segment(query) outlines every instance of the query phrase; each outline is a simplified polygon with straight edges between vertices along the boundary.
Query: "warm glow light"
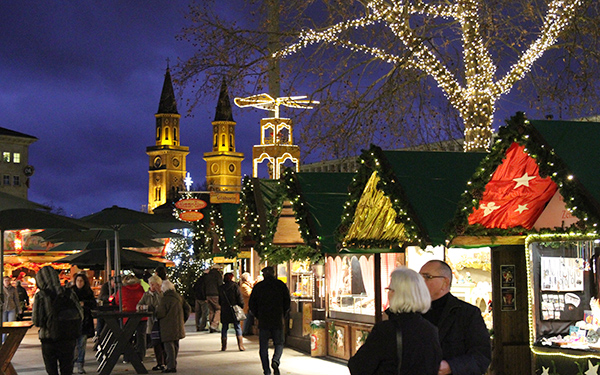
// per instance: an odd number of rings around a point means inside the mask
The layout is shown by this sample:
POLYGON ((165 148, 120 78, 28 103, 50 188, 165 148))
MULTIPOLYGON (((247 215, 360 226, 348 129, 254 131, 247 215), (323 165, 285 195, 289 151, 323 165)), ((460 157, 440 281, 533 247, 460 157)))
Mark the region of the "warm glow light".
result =
POLYGON ((363 17, 353 20, 344 21, 320 31, 310 30, 302 32, 298 42, 274 54, 274 57, 284 57, 312 44, 322 42, 328 43, 368 54, 393 64, 421 70, 432 76, 454 107, 458 110, 465 125, 465 151, 482 149, 489 150, 491 144, 492 124, 496 101, 530 70, 534 62, 551 46, 555 43, 560 33, 569 22, 581 4, 582 0, 551 0, 538 37, 521 56, 503 77, 495 81, 496 67, 482 37, 479 26, 479 9, 481 0, 459 0, 454 4, 427 4, 422 1, 408 3, 402 0, 373 0, 367 2, 368 13, 363 17), (463 84, 449 71, 444 62, 429 45, 422 43, 420 38, 416 36, 408 21, 412 15, 421 15, 437 18, 452 18, 459 22, 463 31, 462 39, 465 83, 463 84), (386 25, 411 53, 411 57, 407 58, 379 48, 353 42, 341 38, 341 34, 345 31, 380 23, 386 25))

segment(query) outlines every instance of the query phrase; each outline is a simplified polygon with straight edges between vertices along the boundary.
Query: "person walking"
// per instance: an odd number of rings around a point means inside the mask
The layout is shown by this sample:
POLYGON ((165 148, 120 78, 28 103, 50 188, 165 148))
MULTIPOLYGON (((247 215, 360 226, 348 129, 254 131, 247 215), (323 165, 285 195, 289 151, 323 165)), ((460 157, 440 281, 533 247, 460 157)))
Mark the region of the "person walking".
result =
POLYGON ((223 278, 218 266, 213 266, 207 274, 203 276, 204 280, 205 290, 209 311, 209 325, 210 323, 209 331, 210 333, 217 332, 220 321, 221 308, 219 304, 219 288, 223 283, 223 278))
POLYGON ((479 308, 458 299, 450 293, 450 287, 452 283, 452 270, 447 263, 437 260, 431 260, 421 267, 420 274, 424 279, 430 294, 432 302, 430 310, 423 317, 438 327, 443 356, 438 375, 445 375, 450 374, 457 375, 480 375, 485 373, 491 361, 491 350, 490 337, 479 308))
POLYGON ((228 273, 224 275, 224 283, 219 289, 219 304, 221 307, 221 322, 222 326, 221 331, 221 351, 225 351, 227 347, 227 332, 230 324, 233 324, 236 335, 239 351, 245 351, 240 323, 236 318, 233 308, 234 304, 244 308, 244 304, 241 292, 239 286, 233 281, 234 273, 228 273))
POLYGON ((208 331, 207 326, 209 311, 208 303, 207 301, 204 280, 203 276, 206 274, 202 271, 200 275, 196 281, 194 285, 195 309, 195 323, 197 332, 202 331, 208 331))
POLYGON ((95 335, 94 323, 91 310, 96 308, 97 304, 87 276, 85 273, 78 273, 75 278, 72 289, 75 293, 83 310, 84 314, 82 323, 81 334, 77 339, 74 355, 77 370, 79 374, 86 374, 84 367, 86 346, 87 338, 95 335))
POLYGON ((72 375, 74 362, 73 362, 76 339, 79 334, 79 328, 83 319, 83 310, 76 295, 72 291, 61 286, 58 274, 55 269, 50 266, 44 266, 36 275, 36 282, 38 290, 33 302, 32 321, 39 329, 38 335, 41 342, 41 349, 46 371, 50 375, 58 375, 60 370, 60 375, 72 375), (74 308, 79 316, 78 327, 74 329, 65 326, 57 332, 58 321, 52 312, 59 303, 62 303, 67 300, 62 307, 70 311, 74 308))
POLYGON ((21 313, 21 311, 17 289, 12 285, 12 278, 7 276, 3 278, 4 298, 5 298, 4 302, 2 321, 7 322, 16 321, 17 315, 21 313))
POLYGON ((244 272, 241 276, 241 280, 240 287, 244 303, 244 313, 246 314, 246 318, 242 323, 242 336, 249 336, 253 334, 252 330, 254 323, 254 317, 249 308, 249 301, 252 290, 254 285, 252 281, 251 276, 248 272, 244 272))
POLYGON ((16 288, 18 296, 19 303, 20 309, 20 314, 18 314, 18 319, 16 320, 23 320, 24 312, 26 311, 30 304, 30 300, 26 289, 22 286, 22 282, 21 280, 17 280, 16 284, 16 288))
MULTIPOLYGON (((133 275, 127 275, 123 277, 121 292, 122 292, 122 311, 127 312, 133 312, 137 311, 137 304, 145 293, 138 279, 133 275)), ((147 324, 148 318, 144 317, 137 326, 135 334, 135 348, 137 353, 142 361, 145 357, 147 343, 146 338, 147 324)), ((121 299, 118 290, 114 301, 118 303, 121 299)), ((124 358, 124 361, 128 362, 130 358, 124 358)))
POLYGON ((271 375, 271 369, 269 364, 268 345, 271 338, 275 348, 271 364, 274 375, 280 375, 279 365, 283 351, 284 335, 284 316, 289 312, 290 306, 290 295, 289 290, 286 285, 275 277, 275 272, 274 268, 269 266, 261 270, 264 280, 256 284, 251 294, 249 301, 250 310, 258 320, 259 336, 259 353, 263 369, 264 375, 271 375))
POLYGON ((160 339, 160 334, 159 321, 156 317, 156 313, 160 300, 162 297, 162 281, 160 277, 156 275, 153 275, 148 278, 149 290, 144 293, 137 305, 137 310, 146 310, 154 314, 148 319, 147 330, 147 336, 150 335, 152 345, 154 352, 157 365, 152 368, 153 371, 161 371, 165 369, 165 364, 164 347, 160 339), (158 332, 158 337, 152 337, 153 333, 155 336, 158 332))
POLYGON ((179 347, 179 340, 185 338, 185 329, 184 324, 189 316, 191 309, 189 305, 176 290, 172 282, 168 280, 163 280, 162 285, 163 294, 156 311, 156 316, 159 320, 160 330, 160 339, 164 345, 166 369, 162 370, 163 373, 173 373, 177 372, 177 359, 179 347))
POLYGON ((385 312, 390 319, 377 323, 367 337, 366 341, 348 362, 348 367, 352 375, 437 375, 442 357, 442 352, 438 337, 437 328, 420 315, 429 310, 431 303, 428 290, 422 277, 415 271, 405 267, 399 267, 392 272, 388 289, 389 307, 385 312))

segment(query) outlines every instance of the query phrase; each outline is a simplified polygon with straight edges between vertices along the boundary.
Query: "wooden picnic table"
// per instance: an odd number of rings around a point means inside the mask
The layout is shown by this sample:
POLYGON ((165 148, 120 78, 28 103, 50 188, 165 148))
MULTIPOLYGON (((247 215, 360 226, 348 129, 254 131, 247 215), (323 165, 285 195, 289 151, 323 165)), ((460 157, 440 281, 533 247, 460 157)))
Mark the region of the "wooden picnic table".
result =
POLYGON ((7 334, 6 338, 4 342, 0 347, 0 375, 17 375, 16 371, 12 365, 11 361, 29 328, 33 327, 33 322, 29 321, 14 321, 12 322, 4 322, 0 327, 0 334, 7 334))
POLYGON ((138 374, 147 374, 148 370, 144 366, 131 341, 136 329, 142 318, 152 316, 152 313, 146 312, 130 312, 108 311, 91 311, 94 317, 104 319, 105 323, 104 327, 99 336, 98 345, 99 350, 96 354, 99 364, 97 371, 101 375, 109 375, 118 361, 122 354, 126 356, 138 374))

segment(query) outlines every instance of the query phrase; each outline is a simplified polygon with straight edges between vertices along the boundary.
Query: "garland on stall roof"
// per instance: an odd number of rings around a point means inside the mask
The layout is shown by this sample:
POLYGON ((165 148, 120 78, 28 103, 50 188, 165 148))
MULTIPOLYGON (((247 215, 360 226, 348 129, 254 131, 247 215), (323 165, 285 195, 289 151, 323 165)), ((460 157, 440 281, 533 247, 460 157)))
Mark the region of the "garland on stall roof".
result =
POLYGON ((483 160, 476 170, 468 184, 468 189, 461 197, 457 211, 452 221, 446 226, 445 231, 451 237, 466 235, 471 236, 491 236, 524 235, 535 233, 553 233, 588 232, 597 233, 600 219, 591 198, 587 195, 584 188, 570 172, 566 165, 547 144, 526 118, 523 112, 518 112, 515 116, 511 117, 506 126, 500 128, 498 139, 493 146, 491 151, 483 160), (538 163, 541 178, 550 177, 557 185, 566 205, 570 212, 581 220, 566 228, 545 228, 538 231, 521 227, 517 227, 505 229, 493 228, 486 228, 479 224, 473 225, 468 225, 468 217, 478 206, 486 187, 496 169, 502 162, 508 149, 513 142, 525 147, 524 151, 538 163))
POLYGON ((355 177, 349 187, 349 198, 345 204, 341 223, 336 232, 337 243, 342 243, 345 247, 362 248, 392 248, 406 244, 419 245, 425 249, 427 241, 427 234, 418 223, 418 217, 415 213, 399 183, 397 183, 393 169, 378 146, 372 145, 368 151, 364 150, 360 156, 361 164, 355 177), (405 243, 400 243, 402 239, 392 240, 382 240, 378 239, 368 240, 354 240, 348 244, 343 242, 352 224, 357 207, 365 187, 371 175, 375 170, 378 174, 380 180, 376 186, 389 198, 396 215, 396 223, 402 223, 405 228, 405 243))

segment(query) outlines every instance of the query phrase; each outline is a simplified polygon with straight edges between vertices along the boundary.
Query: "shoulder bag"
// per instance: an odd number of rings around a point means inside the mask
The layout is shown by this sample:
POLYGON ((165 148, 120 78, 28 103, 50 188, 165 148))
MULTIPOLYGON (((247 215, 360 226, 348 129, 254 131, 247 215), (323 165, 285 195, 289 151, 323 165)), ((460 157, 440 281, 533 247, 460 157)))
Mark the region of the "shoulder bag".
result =
POLYGON ((232 305, 229 300, 225 290, 223 290, 223 293, 226 299, 232 310, 233 315, 237 322, 242 321, 246 319, 246 315, 243 310, 239 305, 232 305))

